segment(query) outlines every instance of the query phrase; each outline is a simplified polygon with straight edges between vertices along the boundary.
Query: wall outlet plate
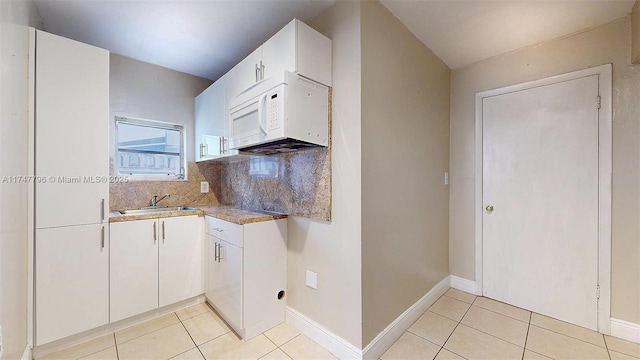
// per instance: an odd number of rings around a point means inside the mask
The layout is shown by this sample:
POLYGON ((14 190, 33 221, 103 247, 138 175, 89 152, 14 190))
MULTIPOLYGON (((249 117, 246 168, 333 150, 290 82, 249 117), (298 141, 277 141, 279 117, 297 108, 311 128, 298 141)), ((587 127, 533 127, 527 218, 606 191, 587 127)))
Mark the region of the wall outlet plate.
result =
POLYGON ((306 286, 311 287, 309 288, 317 289, 317 273, 310 271, 311 270, 306 270, 306 286))
POLYGON ((206 181, 202 181, 200 184, 200 189, 201 193, 208 193, 209 191, 209 183, 206 181))

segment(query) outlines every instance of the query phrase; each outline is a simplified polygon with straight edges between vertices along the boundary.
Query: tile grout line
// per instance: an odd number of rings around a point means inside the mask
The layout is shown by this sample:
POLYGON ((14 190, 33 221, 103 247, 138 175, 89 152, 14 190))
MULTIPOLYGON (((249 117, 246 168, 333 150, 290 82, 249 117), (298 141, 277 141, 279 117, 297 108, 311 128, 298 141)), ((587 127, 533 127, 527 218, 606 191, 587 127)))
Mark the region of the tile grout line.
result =
MULTIPOLYGON (((546 328, 535 324, 531 324, 531 326, 554 333, 560 335, 567 337, 571 339, 579 341, 599 348, 608 350, 608 348, 606 345, 606 340, 604 348, 603 346, 596 345, 588 341, 563 333, 546 328)), ((597 334, 605 336, 604 335, 600 333, 597 334)))
POLYGON ((477 296, 472 303, 469 306, 452 331, 447 338, 443 343, 443 344, 436 354, 434 358, 435 359, 443 349, 444 349, 462 357, 462 356, 448 349, 445 349, 444 347, 458 327, 461 323, 462 319, 464 318, 475 302, 477 298, 477 296))
MULTIPOLYGON (((198 345, 193 338, 193 337, 190 333, 186 327, 183 322, 183 320, 178 317, 178 318, 180 321, 180 323, 192 341, 195 347, 204 359, 206 359, 203 354, 198 345)), ((189 349, 181 353, 172 356, 172 358, 179 355, 187 352, 192 350, 193 349, 189 349)), ((176 315, 177 317, 177 312, 176 315)), ((184 319, 187 320, 189 319, 184 319)))
POLYGON ((116 351, 116 359, 119 360, 118 344, 117 343, 116 339, 115 332, 112 333, 113 336, 115 349, 116 351))
MULTIPOLYGON (((293 356, 288 353, 281 347, 290 342, 296 338, 302 335, 301 333, 300 333, 288 341, 283 344, 279 347, 277 348, 279 349, 287 356, 291 359, 293 359, 293 356)), ((331 355, 333 355, 332 353, 331 355)))
MULTIPOLYGON (((479 305, 474 305, 484 310, 492 312, 496 314, 497 314, 519 321, 523 323, 527 323, 527 322, 509 315, 490 309, 484 307, 479 305)), ((532 311, 516 307, 515 308, 531 313, 530 314, 530 319, 532 311)), ((505 304, 505 305, 512 306, 514 305, 505 304)))
MULTIPOLYGON (((121 343, 121 345, 130 342, 139 338, 158 331, 174 325, 178 323, 173 323, 168 325, 167 325, 149 332, 143 334, 132 338, 128 340, 121 343)), ((165 314, 165 315, 147 320, 141 323, 137 324, 118 330, 118 332, 133 328, 140 325, 145 324, 152 321, 157 320, 165 316, 169 315, 169 314, 165 314)), ((117 344, 117 340, 115 337, 116 332, 113 332, 114 336, 114 340, 116 341, 116 346, 117 344)), ((180 324, 181 322, 180 318, 176 316, 178 320, 180 324)), ((175 314, 175 312, 171 313, 170 314, 175 314)))
POLYGON ((530 312, 529 321, 527 328, 527 332, 525 338, 525 340, 523 348, 522 360, 524 360, 524 357, 527 350, 527 344, 529 333, 529 332, 531 325, 531 321, 533 312, 530 312))
POLYGON ((609 355, 609 360, 611 360, 611 354, 605 337, 604 334, 602 334, 603 340, 605 344, 605 347, 607 351, 608 357, 609 355))

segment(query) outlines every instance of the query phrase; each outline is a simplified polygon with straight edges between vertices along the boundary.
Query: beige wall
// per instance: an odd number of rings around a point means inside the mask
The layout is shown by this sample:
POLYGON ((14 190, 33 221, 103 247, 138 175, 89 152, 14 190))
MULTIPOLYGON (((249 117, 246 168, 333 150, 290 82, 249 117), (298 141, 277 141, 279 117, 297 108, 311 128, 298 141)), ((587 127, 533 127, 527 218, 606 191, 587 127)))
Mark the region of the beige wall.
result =
MULTIPOLYGON (((0 1, 0 93, 0 179, 6 176, 28 175, 28 77, 29 34, 26 26, 43 27, 33 1, 0 1)), ((0 324, 2 328, 5 359, 20 359, 28 341, 27 311, 28 303, 28 225, 27 221, 28 187, 26 183, 10 183, 2 182, 0 186, 0 324)))
POLYGON ((169 206, 211 206, 218 205, 218 201, 213 191, 206 194, 200 194, 200 182, 206 180, 194 162, 194 98, 212 83, 205 79, 114 54, 110 55, 110 158, 115 160, 115 116, 126 116, 175 123, 185 125, 187 142, 187 161, 188 181, 141 181, 110 184, 110 210, 137 208, 148 205, 152 195, 172 194, 169 199, 163 200, 163 204, 169 206))
POLYGON ((162 121, 186 125, 187 133, 187 161, 195 161, 195 152, 193 143, 194 131, 194 98, 213 82, 209 80, 114 54, 110 55, 110 106, 111 136, 110 141, 112 158, 115 150, 114 127, 114 115, 125 116, 162 121))
POLYGON ((640 0, 636 0, 631 14, 632 30, 632 63, 636 64, 640 64, 640 0))
POLYGON ((613 63, 613 186, 612 213, 612 317, 640 324, 640 197, 640 78, 640 67, 631 65, 631 30, 630 17, 622 19, 576 35, 550 41, 518 51, 479 62, 452 72, 451 95, 451 148, 450 163, 451 171, 450 222, 450 268, 452 275, 474 280, 475 276, 474 233, 474 207, 475 115, 475 93, 486 90, 543 78, 608 63, 613 63))
POLYGON ((448 253, 448 219, 449 189, 444 183, 444 172, 448 171, 449 155, 449 107, 450 69, 422 43, 378 1, 363 1, 361 7, 362 55, 362 259, 363 345, 367 345, 381 331, 449 274, 448 253))
POLYGON ((358 2, 339 0, 308 24, 333 40, 332 167, 332 221, 328 223, 290 216, 288 223, 288 305, 346 340, 357 347, 361 347, 361 217, 360 124, 361 120, 360 99, 361 88, 360 41, 360 11, 358 2), (305 287, 305 273, 307 269, 318 273, 318 290, 305 287))

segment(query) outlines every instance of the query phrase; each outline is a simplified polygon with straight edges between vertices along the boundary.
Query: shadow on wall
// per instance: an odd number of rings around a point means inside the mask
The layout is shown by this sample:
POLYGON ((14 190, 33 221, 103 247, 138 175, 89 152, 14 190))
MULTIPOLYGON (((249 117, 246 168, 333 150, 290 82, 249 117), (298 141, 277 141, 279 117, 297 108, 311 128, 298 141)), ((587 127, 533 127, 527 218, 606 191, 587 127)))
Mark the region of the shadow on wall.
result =
POLYGON ((266 156, 243 155, 228 161, 210 161, 197 163, 197 167, 210 184, 212 190, 221 204, 234 206, 249 210, 260 211, 265 210, 324 221, 331 221, 331 161, 330 148, 319 147, 285 154, 266 156))

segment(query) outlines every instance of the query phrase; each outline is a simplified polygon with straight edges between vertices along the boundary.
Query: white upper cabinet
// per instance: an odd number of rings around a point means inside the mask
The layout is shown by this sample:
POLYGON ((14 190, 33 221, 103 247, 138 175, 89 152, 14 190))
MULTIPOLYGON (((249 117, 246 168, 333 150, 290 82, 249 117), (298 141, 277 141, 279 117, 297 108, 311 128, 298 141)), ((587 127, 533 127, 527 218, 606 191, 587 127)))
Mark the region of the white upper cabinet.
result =
POLYGON ((219 79, 195 98, 195 147, 196 161, 200 161, 218 158, 237 154, 236 150, 230 151, 228 142, 229 126, 225 86, 227 74, 219 79))
POLYGON ((195 101, 195 139, 196 161, 208 160, 238 154, 237 150, 229 150, 229 102, 242 92, 259 82, 283 70, 293 72, 328 86, 332 85, 332 43, 330 39, 295 18, 271 38, 255 50, 197 97, 195 101))
POLYGON ((101 223, 107 221, 109 186, 108 180, 109 170, 109 51, 37 30, 35 88, 35 175, 47 181, 36 183, 35 216, 37 228, 101 223), (59 210, 64 206, 64 211, 59 210))
POLYGON ((325 85, 331 86, 332 57, 332 44, 331 40, 297 19, 293 20, 266 42, 262 45, 262 79, 267 78, 282 70, 290 71, 325 85))
POLYGON ((254 84, 271 76, 283 70, 293 72, 325 85, 331 86, 332 70, 332 44, 331 40, 297 19, 294 19, 272 37, 233 68, 229 73, 226 88, 230 100, 254 84))
POLYGON ((228 72, 225 76, 227 76, 227 82, 225 86, 227 97, 227 103, 239 94, 257 82, 261 80, 261 72, 260 63, 262 59, 262 46, 261 46, 244 59, 228 72))

